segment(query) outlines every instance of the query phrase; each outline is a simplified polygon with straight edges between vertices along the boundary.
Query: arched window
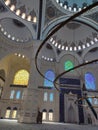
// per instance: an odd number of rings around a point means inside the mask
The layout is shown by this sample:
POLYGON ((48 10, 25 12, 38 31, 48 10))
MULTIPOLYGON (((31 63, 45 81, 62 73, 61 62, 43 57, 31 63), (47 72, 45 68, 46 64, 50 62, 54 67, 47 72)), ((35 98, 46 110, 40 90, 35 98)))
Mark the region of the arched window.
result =
POLYGON ((10 118, 11 108, 9 106, 6 110, 5 117, 6 118, 10 118))
POLYGON ((95 78, 92 74, 92 73, 89 72, 85 74, 85 83, 86 89, 95 90, 96 90, 95 82, 95 78))
POLYGON ((16 99, 20 99, 21 93, 21 91, 19 89, 16 94, 16 99))
POLYGON ((53 110, 51 108, 49 111, 49 121, 53 121, 53 110))
POLYGON ((18 85, 28 85, 29 75, 29 73, 25 70, 21 70, 19 71, 15 74, 15 75, 13 84, 18 85))
POLYGON ((42 120, 46 120, 47 114, 47 110, 45 109, 43 109, 42 114, 43 112, 42 116, 42 120))
POLYGON ((11 90, 10 99, 13 99, 14 98, 15 90, 11 90))
POLYGON ((64 67, 64 68, 66 71, 73 68, 74 67, 73 63, 69 60, 65 62, 64 67))
POLYGON ((15 108, 17 107, 13 108, 12 117, 14 120, 16 118, 17 114, 17 108, 15 108))
POLYGON ((46 87, 54 87, 54 85, 53 82, 55 78, 55 75, 54 72, 52 70, 49 70, 45 73, 45 76, 47 79, 44 80, 44 86, 46 86, 46 87), (48 81, 47 79, 49 79, 48 81), (49 81, 49 80, 51 80, 49 81), (52 82, 51 81, 52 81, 52 82))

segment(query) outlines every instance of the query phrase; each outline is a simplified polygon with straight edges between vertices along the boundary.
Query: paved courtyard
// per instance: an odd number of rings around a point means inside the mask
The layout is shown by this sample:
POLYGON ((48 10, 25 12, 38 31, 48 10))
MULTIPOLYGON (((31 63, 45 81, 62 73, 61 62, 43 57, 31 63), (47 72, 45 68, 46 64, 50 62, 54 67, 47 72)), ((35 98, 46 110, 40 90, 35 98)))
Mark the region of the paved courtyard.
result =
POLYGON ((98 130, 98 126, 94 125, 80 125, 72 124, 58 123, 53 123, 43 122, 43 124, 25 124, 17 123, 17 121, 15 120, 9 120, 1 119, 0 122, 0 130, 98 130))

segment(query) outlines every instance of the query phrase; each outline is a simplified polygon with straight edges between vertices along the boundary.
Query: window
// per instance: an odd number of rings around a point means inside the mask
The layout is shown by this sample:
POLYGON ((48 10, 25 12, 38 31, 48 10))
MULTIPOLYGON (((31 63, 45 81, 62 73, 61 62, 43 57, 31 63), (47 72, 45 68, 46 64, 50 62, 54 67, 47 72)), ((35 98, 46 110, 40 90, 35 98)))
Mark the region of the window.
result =
POLYGON ((92 98, 88 98, 89 101, 92 105, 92 98))
POLYGON ((52 70, 49 70, 45 73, 45 76, 47 79, 44 80, 44 86, 46 86, 46 87, 54 87, 53 81, 54 81, 55 78, 55 75, 54 72, 52 70), (47 79, 49 79, 48 81, 47 79), (50 80, 50 81, 49 80, 50 80))
POLYGON ((22 92, 22 98, 21 99, 25 98, 24 97, 24 92, 22 92))
POLYGON ((94 98, 94 104, 97 105, 98 103, 97 98, 94 98))
POLYGON ((44 108, 42 116, 42 120, 46 120, 47 114, 47 110, 45 109, 44 108))
POLYGON ((15 90, 11 90, 10 99, 13 99, 14 98, 15 90))
POLYGON ((20 99, 21 93, 20 89, 19 91, 17 91, 16 95, 16 99, 20 99))
POLYGON ((10 118, 11 108, 9 106, 6 110, 5 117, 6 118, 10 118))
POLYGON ((15 119, 17 115, 17 108, 14 108, 12 114, 12 118, 15 119))
POLYGON ((85 83, 86 89, 95 90, 96 90, 95 81, 95 77, 91 74, 93 73, 89 73, 89 72, 85 74, 85 83))
POLYGON ((66 71, 73 68, 74 67, 73 63, 69 60, 65 62, 64 68, 66 71))
POLYGON ((53 121, 53 110, 50 109, 49 112, 49 121, 53 121))
POLYGON ((50 93, 50 102, 53 102, 54 96, 54 94, 52 93, 50 93))
POLYGON ((47 101, 48 99, 48 93, 46 91, 44 94, 44 101, 47 101))
POLYGON ((28 85, 29 75, 29 73, 25 70, 21 70, 19 71, 15 74, 15 75, 13 84, 18 85, 28 85))

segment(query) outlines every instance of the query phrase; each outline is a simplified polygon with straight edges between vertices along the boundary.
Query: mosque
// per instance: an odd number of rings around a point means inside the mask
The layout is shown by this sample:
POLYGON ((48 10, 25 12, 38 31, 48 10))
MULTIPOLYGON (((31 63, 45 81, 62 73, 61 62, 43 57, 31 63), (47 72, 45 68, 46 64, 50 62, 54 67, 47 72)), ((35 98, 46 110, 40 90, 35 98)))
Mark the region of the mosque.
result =
POLYGON ((98 0, 0 0, 0 117, 2 120, 5 119, 16 120, 20 123, 36 123, 39 110, 42 114, 42 121, 53 122, 57 122, 75 124, 89 124, 98 125, 98 71, 98 5, 98 0))

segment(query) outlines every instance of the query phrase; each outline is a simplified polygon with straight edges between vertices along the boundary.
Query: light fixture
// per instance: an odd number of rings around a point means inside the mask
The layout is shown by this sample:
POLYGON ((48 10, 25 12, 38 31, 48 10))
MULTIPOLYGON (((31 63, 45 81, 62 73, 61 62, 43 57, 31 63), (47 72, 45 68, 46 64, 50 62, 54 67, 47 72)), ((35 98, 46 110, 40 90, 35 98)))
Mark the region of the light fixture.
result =
POLYGON ((73 8, 73 11, 76 12, 78 10, 75 8, 73 8))
POLYGON ((93 46, 94 42, 95 41, 90 40, 92 41, 90 41, 93 46))
POLYGON ((53 40, 52 42, 53 46, 55 44, 55 40, 53 40))
POLYGON ((81 50, 81 46, 78 46, 78 50, 81 50))
POLYGON ((72 47, 70 47, 70 51, 72 51, 72 47))
POLYGON ((10 3, 10 0, 6 0, 5 3, 7 6, 10 5, 11 1, 10 3))
POLYGON ((66 46, 66 51, 68 51, 68 46, 66 46))
POLYGON ((59 46, 58 45, 57 41, 55 44, 55 47, 59 46))
POLYGON ((18 54, 18 57, 22 56, 20 55, 22 54, 18 54))
POLYGON ((17 53, 14 54, 17 56, 17 53))
POLYGON ((19 39, 16 39, 17 42, 19 42, 19 39))
POLYGON ((64 44, 61 49, 64 50, 65 48, 64 44))
POLYGON ((12 37, 12 40, 15 40, 15 37, 12 37))
POLYGON ((49 61, 49 58, 46 59, 49 61))
POLYGON ((13 11, 15 10, 15 5, 11 5, 10 10, 13 11))
POLYGON ((30 21, 31 21, 32 18, 30 14, 28 17, 27 15, 27 20, 30 21))
POLYGON ((59 0, 56 0, 57 3, 59 3, 59 0))
POLYGON ((61 8, 63 5, 63 3, 60 3, 61 8))
POLYGON ((44 56, 41 57, 44 58, 44 56))
POLYGON ((36 23, 37 22, 37 18, 35 17, 33 17, 33 22, 36 23))
POLYGON ((76 45, 74 48, 74 51, 78 50, 77 49, 76 45))
POLYGON ((26 18, 26 14, 24 13, 23 12, 21 17, 24 19, 26 18))
POLYGON ((8 38, 11 38, 11 36, 12 35, 8 34, 8 38))
POLYGON ((69 8, 69 12, 70 11, 73 9, 69 6, 68 10, 69 8))
POLYGON ((88 46, 86 47, 90 47, 90 44, 89 43, 85 44, 88 46))
POLYGON ((23 58, 26 56, 22 55, 22 59, 23 58))
POLYGON ((64 9, 67 9, 67 5, 64 5, 64 9))
POLYGON ((83 49, 85 49, 87 47, 84 45, 82 45, 83 49))
POLYGON ((94 40, 96 43, 98 40, 98 38, 95 37, 94 40))
POLYGON ((20 15, 21 13, 22 12, 18 9, 17 11, 16 9, 16 15, 20 15))
POLYGON ((4 35, 7 35, 7 32, 5 30, 4 35))
POLYGON ((50 42, 54 41, 53 40, 52 36, 50 39, 50 42))
POLYGON ((45 60, 48 58, 44 57, 45 60))
POLYGON ((50 57, 50 61, 53 61, 52 57, 51 59, 50 57))
POLYGON ((4 28, 1 28, 2 33, 4 30, 4 28))
POLYGON ((59 44, 58 47, 59 50, 61 48, 61 44, 59 44))
POLYGON ((80 6, 78 9, 80 12, 82 10, 80 6))

